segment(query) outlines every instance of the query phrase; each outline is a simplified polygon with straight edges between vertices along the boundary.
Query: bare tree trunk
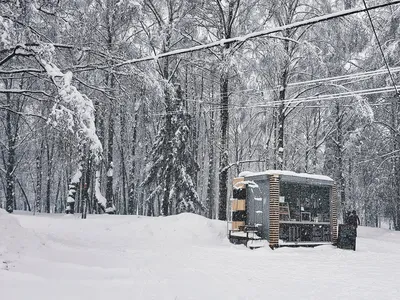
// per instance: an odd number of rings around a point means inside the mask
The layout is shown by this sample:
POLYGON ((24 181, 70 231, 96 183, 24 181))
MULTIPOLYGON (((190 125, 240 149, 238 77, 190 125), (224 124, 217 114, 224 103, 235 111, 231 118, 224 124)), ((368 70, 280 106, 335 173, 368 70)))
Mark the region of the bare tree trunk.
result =
POLYGON ((228 169, 227 167, 229 163, 228 158, 228 138, 229 116, 228 110, 229 104, 229 98, 228 94, 229 90, 229 79, 228 70, 221 75, 220 82, 221 103, 220 104, 221 111, 220 115, 221 125, 221 139, 220 143, 221 149, 220 155, 219 186, 219 196, 218 219, 221 220, 227 220, 227 203, 228 191, 227 187, 228 179, 228 169))
POLYGON ((37 154, 36 159, 36 174, 37 172, 36 179, 36 192, 35 211, 40 213, 42 209, 42 187, 43 167, 43 163, 42 163, 44 148, 44 144, 43 139, 40 144, 40 148, 37 154))
POLYGON ((59 202, 59 197, 61 186, 61 176, 60 176, 58 181, 56 193, 55 198, 55 202, 54 213, 58 213, 62 212, 62 201, 59 202))
MULTIPOLYGON (((280 85, 281 85, 279 93, 279 100, 278 98, 279 103, 276 128, 277 134, 277 140, 276 149, 277 153, 276 162, 276 169, 282 170, 284 166, 284 132, 286 115, 285 114, 285 106, 284 102, 286 98, 286 92, 288 80, 289 72, 288 70, 289 66, 289 60, 284 67, 280 81, 280 85)), ((285 52, 289 54, 289 41, 285 41, 285 52)), ((289 33, 286 34, 289 35, 289 33)))
POLYGON ((215 193, 214 188, 215 190, 215 143, 215 131, 214 112, 211 112, 210 123, 208 148, 209 150, 208 154, 209 158, 209 172, 208 176, 207 195, 207 214, 208 218, 212 219, 214 211, 215 193))
MULTIPOLYGON (((89 201, 89 192, 91 185, 92 171, 93 167, 92 163, 92 159, 90 150, 88 155, 84 161, 85 161, 85 166, 82 178, 82 195, 80 211, 82 215, 82 219, 86 219, 89 201)), ((85 148, 85 153, 88 153, 88 152, 85 148)))
POLYGON ((309 121, 309 118, 306 114, 305 119, 305 132, 306 142, 305 159, 305 163, 304 172, 307 173, 309 172, 309 162, 310 158, 311 150, 312 149, 310 144, 311 136, 311 117, 309 121))
MULTIPOLYGON (((167 146, 166 152, 168 155, 172 154, 172 150, 170 141, 172 140, 173 131, 172 120, 173 104, 168 86, 165 86, 164 92, 165 96, 166 116, 165 121, 166 141, 167 139, 166 148, 167 146)), ((169 163, 166 168, 164 180, 164 190, 162 202, 161 207, 162 215, 167 216, 170 214, 169 209, 169 205, 171 186, 171 182, 172 172, 169 163)), ((169 70, 170 66, 169 56, 164 59, 163 73, 163 77, 165 80, 169 80, 170 72, 169 70)), ((171 34, 168 29, 166 35, 165 43, 163 47, 163 52, 166 52, 170 45, 171 34)), ((169 21, 172 22, 172 20, 169 21)))
POLYGON ((25 191, 22 186, 19 180, 17 179, 19 178, 15 178, 18 184, 18 186, 19 186, 24 197, 24 204, 25 210, 31 211, 31 207, 27 196, 25 191))
MULTIPOLYGON (((6 124, 7 146, 7 151, 6 174, 6 212, 12 213, 15 207, 15 179, 16 157, 15 148, 16 138, 12 131, 12 125, 11 112, 7 110, 6 113, 6 124)), ((11 104, 10 94, 6 94, 8 104, 11 104)))
MULTIPOLYGON (((106 184, 106 190, 105 197, 107 201, 106 204, 106 212, 111 214, 115 214, 115 208, 113 198, 114 194, 113 190, 114 168, 113 163, 114 141, 114 107, 113 103, 110 103, 109 108, 108 138, 107 149, 107 161, 106 184)), ((107 74, 107 84, 109 88, 113 91, 115 87, 115 78, 113 74, 107 74)), ((113 37, 109 36, 109 48, 111 49, 112 38, 113 37)))
POLYGON ((82 176, 82 171, 81 163, 83 162, 80 162, 77 170, 73 176, 69 185, 67 201, 66 208, 66 213, 69 214, 74 214, 75 212, 75 204, 77 199, 79 184, 81 180, 82 176))
POLYGON ((127 214, 127 200, 126 196, 127 178, 126 173, 125 154, 122 146, 121 149, 121 164, 122 182, 122 192, 121 190, 122 196, 122 206, 123 208, 121 213, 125 215, 127 214))
MULTIPOLYGON (((107 160, 106 183, 106 190, 105 194, 106 202, 106 212, 111 214, 115 214, 115 208, 113 198, 114 194, 113 187, 114 172, 113 167, 114 137, 114 105, 111 101, 108 108, 109 110, 108 137, 107 150, 107 160)), ((105 24, 107 31, 107 48, 110 53, 113 52, 115 36, 115 9, 116 9, 114 1, 110 0, 107 0, 106 7, 106 16, 105 24)), ((107 73, 106 76, 106 82, 107 86, 110 90, 110 94, 113 95, 115 94, 115 75, 112 73, 107 73)))
POLYGON ((343 137, 343 117, 340 110, 340 104, 337 100, 336 105, 336 118, 335 122, 336 126, 336 137, 335 142, 337 166, 336 171, 336 178, 339 182, 340 196, 341 199, 340 202, 343 210, 346 206, 346 196, 345 185, 344 168, 343 155, 344 157, 343 142, 344 144, 343 137))
MULTIPOLYGON (((193 181, 197 188, 197 179, 198 171, 197 160, 199 148, 199 121, 199 117, 201 113, 201 102, 199 105, 199 111, 197 108, 197 102, 195 102, 193 106, 194 107, 193 111, 192 122, 190 122, 192 127, 192 132, 193 132, 191 141, 192 145, 192 154, 193 160, 191 163, 191 174, 193 181)), ((203 74, 202 72, 201 85, 200 98, 200 102, 202 101, 203 87, 203 74)), ((192 96, 191 94, 192 99, 195 99, 196 92, 194 84, 194 80, 193 78, 192 96)), ((192 67, 191 70, 193 72, 192 67)))
POLYGON ((138 114, 138 110, 135 111, 134 120, 132 138, 132 146, 131 153, 132 159, 129 178, 130 182, 128 200, 128 214, 132 215, 136 212, 134 212, 135 196, 136 191, 135 188, 135 184, 136 162, 136 146, 137 132, 138 114))
POLYGON ((46 200, 45 211, 46 213, 50 213, 51 207, 50 201, 51 197, 51 185, 52 179, 53 173, 52 175, 53 163, 53 155, 54 143, 52 143, 51 148, 50 150, 50 147, 48 138, 47 137, 46 148, 47 160, 47 164, 46 193, 46 200))
MULTIPOLYGON (((284 126, 285 120, 283 99, 281 95, 280 97, 281 103, 278 109, 277 128, 278 135, 277 136, 277 158, 276 167, 279 171, 283 169, 284 161, 284 126)), ((280 91, 280 95, 285 92, 280 91)))
MULTIPOLYGON (((225 65, 220 77, 220 107, 221 111, 220 115, 221 129, 221 133, 220 148, 221 146, 219 169, 219 193, 218 216, 219 220, 227 220, 227 204, 228 190, 227 186, 228 182, 228 166, 229 162, 228 151, 229 114, 229 67, 225 65)), ((220 17, 224 30, 223 37, 227 39, 231 38, 234 24, 237 16, 236 12, 238 11, 241 2, 237 0, 235 1, 229 1, 227 15, 225 16, 220 2, 218 0, 218 4, 220 12, 220 17)), ((225 63, 230 54, 229 53, 232 45, 228 42, 224 47, 222 57, 222 61, 225 63)))
POLYGON ((318 143, 318 139, 319 131, 321 127, 321 111, 319 107, 317 110, 317 112, 314 116, 314 126, 316 127, 314 131, 314 136, 313 153, 313 157, 312 161, 313 171, 315 172, 317 168, 318 157, 317 155, 319 146, 318 143))
POLYGON ((113 166, 113 151, 114 143, 114 120, 113 109, 110 109, 110 114, 108 128, 108 144, 107 159, 107 163, 108 163, 106 176, 107 176, 106 188, 106 192, 105 196, 107 200, 106 206, 108 214, 109 213, 115 213, 114 209, 113 196, 113 177, 114 173, 113 166))
MULTIPOLYGON (((393 201, 392 211, 394 228, 396 231, 400 231, 400 177, 400 159, 399 155, 395 155, 392 159, 392 179, 393 201)), ((391 127, 395 130, 392 130, 392 152, 394 153, 400 150, 399 113, 400 101, 398 97, 395 97, 392 102, 391 109, 391 127)))

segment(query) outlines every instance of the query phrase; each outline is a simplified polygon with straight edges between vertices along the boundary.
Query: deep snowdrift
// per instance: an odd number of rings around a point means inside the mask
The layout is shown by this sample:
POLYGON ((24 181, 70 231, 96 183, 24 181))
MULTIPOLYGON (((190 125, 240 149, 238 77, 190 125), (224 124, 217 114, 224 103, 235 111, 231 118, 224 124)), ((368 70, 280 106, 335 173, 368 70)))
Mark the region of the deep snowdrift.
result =
POLYGON ((43 243, 38 236, 35 235, 35 233, 28 229, 23 228, 15 217, 11 215, 4 210, 0 208, 0 261, 1 259, 0 269, 8 269, 13 266, 13 263, 22 255, 38 251, 41 247, 43 243))
POLYGON ((131 216, 89 216, 87 220, 80 220, 79 216, 49 215, 33 216, 19 212, 11 216, 0 210, 0 258, 8 261, 6 268, 0 268, 0 299, 41 299, 111 299, 270 299, 400 299, 398 280, 400 276, 400 233, 386 230, 360 227, 356 252, 337 249, 331 246, 312 248, 283 248, 273 251, 268 248, 250 250, 242 246, 231 245, 226 238, 226 223, 207 219, 193 214, 182 214, 177 216, 155 218, 131 216))

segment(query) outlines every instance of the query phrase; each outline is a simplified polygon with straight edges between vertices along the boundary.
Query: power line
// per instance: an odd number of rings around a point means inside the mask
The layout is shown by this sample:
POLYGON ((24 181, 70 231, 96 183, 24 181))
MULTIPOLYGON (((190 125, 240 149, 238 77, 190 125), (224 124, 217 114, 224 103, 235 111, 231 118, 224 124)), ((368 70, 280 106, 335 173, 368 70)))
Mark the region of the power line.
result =
POLYGON ((365 0, 363 0, 363 3, 371 25, 375 37, 380 50, 380 52, 384 61, 385 64, 389 75, 391 79, 393 86, 395 89, 397 96, 400 97, 400 94, 395 82, 393 75, 390 70, 388 63, 385 56, 379 39, 374 25, 366 3, 365 0))
MULTIPOLYGON (((333 94, 330 94, 318 96, 313 96, 300 98, 290 99, 279 101, 270 101, 265 104, 273 104, 276 108, 283 103, 290 104, 299 104, 305 102, 321 101, 332 100, 340 98, 346 98, 348 97, 359 96, 376 94, 384 92, 394 91, 394 88, 390 86, 390 87, 377 88, 371 89, 367 89, 355 91, 351 91, 333 94)), ((256 105, 253 107, 262 107, 262 105, 256 105)), ((251 107, 253 106, 248 106, 251 107)))
POLYGON ((233 43, 242 43, 251 39, 269 35, 273 33, 277 33, 292 28, 297 28, 322 22, 358 13, 394 5, 400 3, 400 0, 384 3, 369 7, 349 9, 313 18, 276 27, 271 29, 255 32, 242 36, 227 39, 223 39, 206 44, 180 49, 174 50, 156 55, 149 56, 130 60, 111 66, 106 66, 102 68, 117 68, 125 65, 154 60, 174 55, 178 55, 207 49, 233 43))
MULTIPOLYGON (((395 91, 394 87, 388 87, 369 89, 347 92, 333 94, 329 94, 321 96, 317 96, 294 99, 283 100, 286 102, 290 102, 290 104, 298 104, 319 101, 335 100, 339 99, 343 99, 356 96, 363 96, 377 94, 386 93, 395 91)), ((216 111, 214 112, 219 112, 227 110, 239 110, 243 109, 266 108, 275 108, 280 105, 281 101, 270 101, 263 104, 244 106, 234 106, 219 108, 215 108, 207 110, 209 112, 216 111)), ((167 113, 153 114, 151 115, 155 116, 160 116, 181 114, 183 111, 172 111, 167 113)), ((383 104, 373 104, 375 105, 368 104, 371 106, 383 106, 383 104)), ((313 107, 318 107, 317 105, 313 107)))
MULTIPOLYGON (((386 69, 377 69, 377 70, 362 72, 354 73, 350 74, 331 77, 327 77, 323 78, 310 80, 306 81, 301 81, 287 84, 288 87, 297 86, 308 86, 313 84, 317 84, 327 82, 333 83, 335 82, 339 82, 350 79, 364 79, 379 75, 382 75, 387 73, 386 69)), ((248 92, 249 93, 254 92, 252 93, 261 94, 267 92, 272 92, 277 90, 280 86, 276 86, 275 89, 262 89, 262 90, 254 88, 250 89, 236 90, 229 93, 232 95, 242 95, 248 92)), ((220 106, 220 103, 216 102, 211 102, 202 100, 196 99, 188 99, 184 100, 187 101, 202 104, 220 106)), ((400 67, 396 67, 394 68, 390 68, 391 72, 394 73, 400 72, 400 67)), ((346 85, 353 82, 346 82, 341 85, 346 85)), ((282 100, 285 101, 293 101, 293 99, 282 100)), ((229 104, 234 106, 236 104, 229 104)), ((218 95, 222 95, 219 92, 218 95)), ((311 97, 316 97, 315 95, 311 97)))
MULTIPOLYGON (((356 8, 342 11, 285 25, 261 31, 248 34, 243 36, 227 39, 218 40, 218 41, 207 44, 181 49, 171 51, 152 56, 149 56, 137 59, 129 60, 113 66, 114 68, 130 64, 159 59, 165 57, 203 50, 210 48, 238 42, 244 42, 251 39, 267 35, 285 30, 314 24, 362 12, 366 12, 370 19, 372 26, 373 24, 368 11, 393 5, 399 4, 400 0, 367 7, 364 0, 364 8, 356 8)), ((351 97, 355 95, 367 95, 392 91, 395 90, 398 95, 399 95, 397 86, 395 84, 394 79, 383 53, 381 46, 380 49, 384 58, 386 67, 393 83, 393 89, 382 88, 358 91, 334 94, 317 97, 298 98, 295 102, 293 99, 285 100, 291 103, 296 103, 313 101, 330 100, 334 98, 340 98, 351 97)), ((312 84, 330 80, 327 78, 319 81, 317 80, 313 80, 306 82, 292 83, 292 86, 303 84, 312 84)), ((353 74, 338 76, 334 79, 339 81, 351 78, 355 78, 353 74)), ((232 109, 227 107, 220 107, 219 111, 230 109, 232 109)), ((381 74, 379 70, 373 71, 376 75, 381 74)), ((268 104, 263 104, 263 106, 253 106, 256 107, 267 107, 268 104)), ((272 107, 275 107, 278 103, 274 102, 272 107)), ((375 35, 377 39, 375 28, 373 26, 375 35)), ((369 75, 361 76, 359 77, 362 78, 369 75)), ((168 112, 168 114, 172 114, 175 112, 168 112)), ((232 108, 237 109, 238 105, 232 108)), ((250 107, 241 107, 244 108, 252 108, 250 107)), ((377 38, 379 45, 381 44, 377 38)))
MULTIPOLYGON (((378 70, 362 72, 343 75, 318 79, 289 83, 286 87, 301 86, 306 86, 326 82, 338 82, 343 81, 349 79, 365 78, 369 78, 378 75, 382 75, 387 73, 387 69, 378 69, 378 70)), ((232 91, 230 94, 239 94, 243 92, 250 92, 254 91, 256 93, 271 92, 275 91, 281 86, 277 85, 274 89, 263 89, 263 90, 252 88, 254 89, 248 89, 232 91)), ((394 68, 390 68, 391 72, 394 73, 400 72, 400 67, 396 67, 394 68)), ((346 84, 348 83, 343 83, 346 84)))
MULTIPOLYGON (((378 69, 378 70, 362 72, 338 76, 322 78, 313 80, 290 83, 287 85, 288 87, 295 86, 304 86, 326 82, 331 82, 331 83, 345 80, 350 79, 356 79, 360 78, 362 79, 369 78, 374 76, 386 74, 388 72, 384 69, 378 69)), ((267 92, 273 92, 280 88, 278 86, 274 89, 258 89, 254 88, 248 89, 236 90, 228 93, 231 95, 242 95, 248 92, 249 93, 253 92, 254 93, 261 94, 267 92)), ((220 103, 201 100, 200 101, 198 96, 197 99, 188 99, 184 100, 187 101, 201 104, 214 105, 219 106, 220 103)), ((394 73, 400 72, 400 67, 394 67, 396 68, 391 68, 391 72, 394 73)), ((343 85, 346 85, 353 82, 344 82, 343 85)), ((222 95, 219 92, 218 95, 222 95)))
POLYGON ((232 109, 249 108, 275 107, 279 107, 280 103, 293 104, 298 104, 310 102, 321 101, 333 100, 357 96, 362 96, 390 92, 394 91, 393 87, 389 86, 389 87, 378 88, 353 91, 339 93, 322 95, 320 96, 313 96, 293 99, 289 99, 281 101, 270 101, 263 104, 259 104, 247 106, 233 106, 232 109))

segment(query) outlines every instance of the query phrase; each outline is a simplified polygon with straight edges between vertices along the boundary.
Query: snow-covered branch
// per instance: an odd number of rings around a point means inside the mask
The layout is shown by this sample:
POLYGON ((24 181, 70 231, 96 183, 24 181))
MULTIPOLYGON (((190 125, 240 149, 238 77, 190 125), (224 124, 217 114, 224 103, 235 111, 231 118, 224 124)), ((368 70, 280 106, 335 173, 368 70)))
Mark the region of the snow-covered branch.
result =
POLYGON ((64 75, 57 66, 42 59, 41 61, 47 73, 52 79, 53 82, 56 86, 60 97, 62 101, 53 106, 52 117, 51 124, 57 126, 58 122, 66 122, 68 128, 71 132, 75 132, 79 140, 83 142, 88 142, 90 146, 90 150, 96 162, 100 161, 102 153, 102 145, 96 133, 94 119, 95 119, 93 102, 85 95, 80 93, 71 83, 72 79, 72 73, 67 71, 64 75), (71 108, 68 109, 62 105, 65 104, 71 108))
POLYGON ((4 94, 8 93, 13 94, 22 94, 26 93, 37 94, 41 94, 47 96, 47 97, 51 97, 51 95, 44 91, 40 90, 35 90, 17 89, 0 89, 0 93, 4 93, 4 94))
POLYGON ((210 48, 223 46, 227 44, 238 43, 244 42, 256 38, 269 35, 273 33, 281 32, 288 29, 301 27, 311 25, 322 22, 367 11, 368 10, 373 10, 400 3, 400 0, 387 3, 384 3, 368 7, 355 8, 341 11, 301 21, 273 28, 255 32, 245 35, 226 39, 222 39, 211 43, 195 46, 189 48, 179 49, 150 56, 129 60, 113 66, 114 67, 120 67, 126 65, 147 61, 160 59, 165 57, 193 52, 203 50, 210 48))

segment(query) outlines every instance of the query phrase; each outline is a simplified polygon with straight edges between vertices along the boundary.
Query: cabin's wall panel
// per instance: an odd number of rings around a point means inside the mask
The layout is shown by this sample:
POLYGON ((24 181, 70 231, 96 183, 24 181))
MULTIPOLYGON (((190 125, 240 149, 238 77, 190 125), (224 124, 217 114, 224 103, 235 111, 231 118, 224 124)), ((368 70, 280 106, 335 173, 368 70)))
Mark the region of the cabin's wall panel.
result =
POLYGON ((249 185, 247 190, 246 209, 247 207, 246 213, 247 211, 247 223, 250 224, 254 224, 256 223, 255 206, 255 199, 257 196, 257 191, 254 187, 253 185, 249 185))
POLYGON ((231 199, 232 226, 232 230, 238 230, 245 225, 247 220, 246 205, 247 192, 246 185, 243 177, 238 177, 233 179, 233 199, 231 199))

